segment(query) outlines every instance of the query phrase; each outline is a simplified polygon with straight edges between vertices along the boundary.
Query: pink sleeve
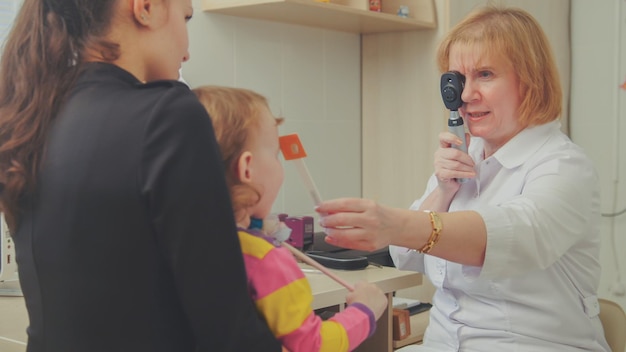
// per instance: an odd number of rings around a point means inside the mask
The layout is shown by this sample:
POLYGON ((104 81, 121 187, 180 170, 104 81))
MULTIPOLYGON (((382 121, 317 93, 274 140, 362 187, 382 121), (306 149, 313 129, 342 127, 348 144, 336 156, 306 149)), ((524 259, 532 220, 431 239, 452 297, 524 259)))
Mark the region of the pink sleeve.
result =
POLYGON ((364 340, 373 335, 376 329, 376 320, 372 311, 366 306, 359 303, 349 305, 344 311, 334 315, 334 316, 328 320, 337 322, 345 328, 350 344, 349 350, 351 351, 361 344, 364 340))
POLYGON ((366 306, 359 304, 352 304, 343 311, 334 315, 331 319, 324 321, 314 313, 311 307, 313 298, 308 282, 291 253, 284 248, 274 248, 268 252, 261 258, 245 257, 248 274, 251 286, 252 296, 270 328, 287 349, 291 351, 306 352, 330 351, 334 352, 351 351, 363 342, 375 329, 375 320, 372 312, 366 306))

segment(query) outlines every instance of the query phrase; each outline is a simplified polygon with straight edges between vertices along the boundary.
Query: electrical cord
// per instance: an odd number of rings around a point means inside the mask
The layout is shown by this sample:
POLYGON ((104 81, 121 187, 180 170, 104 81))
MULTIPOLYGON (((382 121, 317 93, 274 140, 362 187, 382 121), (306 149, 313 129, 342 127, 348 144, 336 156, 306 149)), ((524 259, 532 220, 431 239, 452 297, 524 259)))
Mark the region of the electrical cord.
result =
POLYGON ((621 210, 622 211, 611 213, 602 213, 601 216, 604 217, 616 217, 622 215, 626 213, 626 208, 625 208, 621 210))
MULTIPOLYGON (((614 264, 617 272, 615 280, 609 289, 611 293, 617 296, 624 296, 626 293, 626 288, 621 281, 621 275, 618 257, 616 242, 615 225, 615 221, 614 217, 618 215, 614 215, 610 222, 611 245, 613 254, 614 264)), ((613 209, 617 208, 616 207, 617 195, 615 195, 613 202, 613 209)), ((612 213, 615 214, 619 214, 625 212, 623 211, 612 213)), ((617 187, 617 181, 616 184, 617 187)))
MULTIPOLYGON (((623 107, 620 103, 620 88, 615 90, 614 100, 614 112, 615 122, 614 131, 615 135, 614 142, 615 149, 614 176, 614 187, 612 207, 612 213, 606 214, 610 219, 610 236, 613 256, 616 272, 616 276, 615 280, 609 289, 612 294, 616 296, 624 296, 626 293, 626 288, 620 279, 622 277, 618 258, 616 226, 615 227, 616 217, 626 212, 626 209, 617 212, 620 172, 619 174, 621 160, 620 155, 621 150, 620 145, 620 134, 621 130, 620 121, 620 112, 623 107)), ((622 37, 622 0, 616 3, 616 9, 615 13, 616 19, 616 34, 617 47, 621 49, 622 37)), ((620 71, 621 61, 621 52, 618 48, 614 63, 614 68, 616 72, 620 71)), ((616 85, 619 87, 619 83, 616 85)))

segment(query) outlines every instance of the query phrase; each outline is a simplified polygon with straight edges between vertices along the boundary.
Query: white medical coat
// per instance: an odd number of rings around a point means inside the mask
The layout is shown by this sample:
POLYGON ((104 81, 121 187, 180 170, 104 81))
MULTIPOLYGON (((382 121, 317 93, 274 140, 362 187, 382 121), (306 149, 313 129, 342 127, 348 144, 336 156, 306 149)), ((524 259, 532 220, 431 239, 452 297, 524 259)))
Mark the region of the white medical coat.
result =
MULTIPOLYGON (((474 210, 483 217, 488 232, 485 259, 482 267, 462 265, 401 247, 391 246, 390 253, 397 268, 423 272, 436 287, 428 326, 423 345, 437 351, 478 351, 482 352, 525 351, 539 352, 592 351, 609 351, 598 316, 599 308, 596 294, 600 276, 599 252, 600 240, 600 203, 598 181, 594 166, 582 150, 560 131, 560 122, 553 122, 523 130, 489 158, 483 161, 483 140, 472 137, 469 152, 476 164, 477 177, 463 184, 450 205, 449 211, 474 210)), ((423 196, 412 204, 411 209, 419 209, 422 202, 438 185, 433 174, 423 196)))

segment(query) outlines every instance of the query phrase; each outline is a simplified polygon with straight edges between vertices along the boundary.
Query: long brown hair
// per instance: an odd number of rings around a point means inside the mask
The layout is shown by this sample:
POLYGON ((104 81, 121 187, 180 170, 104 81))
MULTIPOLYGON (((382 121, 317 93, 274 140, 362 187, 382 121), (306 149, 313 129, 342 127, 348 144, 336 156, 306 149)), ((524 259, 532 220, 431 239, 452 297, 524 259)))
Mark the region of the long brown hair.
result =
POLYGON ((103 39, 109 29, 117 0, 24 0, 5 44, 0 62, 0 205, 10 229, 14 230, 19 223, 20 199, 26 193, 34 190, 48 130, 76 79, 80 71, 88 50, 99 55, 103 61, 115 60, 119 55, 119 46, 103 39))
POLYGON ((483 55, 493 55, 504 58, 514 67, 520 82, 520 92, 522 100, 519 110, 519 121, 525 126, 539 125, 558 119, 562 108, 562 92, 557 68, 549 42, 539 23, 526 11, 515 8, 502 8, 495 6, 487 6, 476 10, 451 29, 438 47, 437 60, 440 71, 444 72, 449 69, 449 56, 451 47, 455 44, 470 48, 478 46, 484 51, 483 55))
MULTIPOLYGON (((261 95, 253 91, 245 89, 215 86, 202 86, 192 90, 197 96, 210 115, 220 149, 227 183, 231 197, 234 215, 237 221, 241 221, 246 215, 246 209, 258 203, 261 197, 261 191, 241 182, 238 177, 236 165, 247 144, 251 138, 255 138, 254 133, 260 125, 260 114, 263 108, 269 110, 267 99, 261 95)), ((277 125, 283 122, 283 118, 276 118, 277 125)))

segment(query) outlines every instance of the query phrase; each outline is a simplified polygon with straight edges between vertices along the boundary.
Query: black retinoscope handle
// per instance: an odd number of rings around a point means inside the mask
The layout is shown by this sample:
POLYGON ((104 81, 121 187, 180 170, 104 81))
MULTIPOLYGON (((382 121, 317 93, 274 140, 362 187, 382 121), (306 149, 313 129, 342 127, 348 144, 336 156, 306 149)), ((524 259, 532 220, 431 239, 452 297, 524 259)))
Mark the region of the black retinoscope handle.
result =
MULTIPOLYGON (((460 73, 456 71, 449 71, 441 75, 441 94, 445 105, 450 111, 450 117, 448 120, 448 130, 454 134, 462 140, 462 144, 458 146, 454 145, 453 147, 467 153, 467 148, 465 134, 464 122, 458 111, 463 103, 461 96, 464 87, 465 77, 460 73)), ((456 180, 461 184, 469 180, 466 178, 461 178, 456 180)))

